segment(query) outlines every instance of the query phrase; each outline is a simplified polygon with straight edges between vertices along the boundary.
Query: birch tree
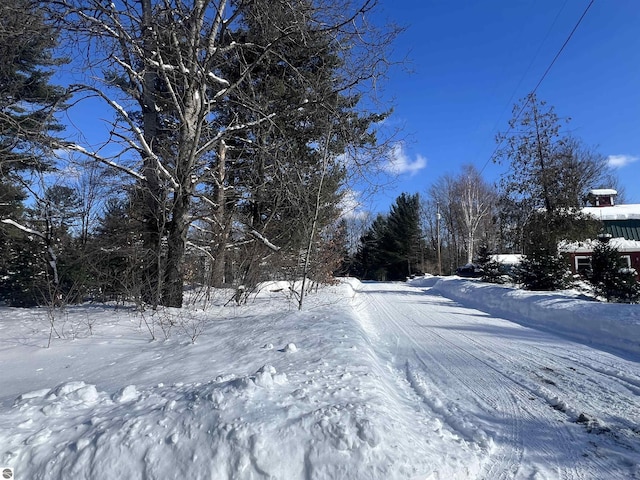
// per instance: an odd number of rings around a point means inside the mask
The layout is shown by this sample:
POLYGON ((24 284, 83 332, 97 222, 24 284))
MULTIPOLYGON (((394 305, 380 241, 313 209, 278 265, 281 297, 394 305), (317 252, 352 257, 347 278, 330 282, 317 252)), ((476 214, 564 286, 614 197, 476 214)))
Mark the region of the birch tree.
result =
POLYGON ((474 259, 475 245, 478 238, 477 235, 481 226, 488 218, 495 207, 496 201, 496 195, 492 188, 484 181, 476 168, 471 165, 465 165, 462 172, 455 183, 454 188, 459 196, 459 202, 457 205, 459 209, 461 222, 463 227, 466 240, 467 252, 467 263, 472 263, 474 259))

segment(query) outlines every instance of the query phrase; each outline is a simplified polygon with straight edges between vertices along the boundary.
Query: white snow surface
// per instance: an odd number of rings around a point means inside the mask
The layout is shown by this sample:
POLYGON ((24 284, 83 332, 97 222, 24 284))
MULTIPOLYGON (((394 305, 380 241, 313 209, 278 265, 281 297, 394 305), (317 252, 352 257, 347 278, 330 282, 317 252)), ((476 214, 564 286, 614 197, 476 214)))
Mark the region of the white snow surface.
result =
POLYGON ((141 314, 123 307, 82 305, 51 313, 44 309, 0 309, 0 467, 13 467, 16 479, 332 479, 640 479, 640 305, 599 304, 574 292, 533 293, 456 278, 423 277, 406 283, 362 283, 351 278, 307 296, 304 310, 298 311, 286 285, 268 285, 245 306, 228 301, 236 292, 221 291, 204 305, 198 300, 183 309, 141 314), (51 319, 58 335, 48 345, 51 319))
MULTIPOLYGON (((579 242, 560 242, 559 246, 559 250, 564 252, 583 253, 593 253, 595 246, 601 241, 590 239, 579 242)), ((640 251, 640 241, 627 239, 619 237, 609 239, 608 244, 619 252, 636 252, 640 251)))
POLYGON ((618 205, 597 207, 586 207, 582 208, 582 212, 592 216, 599 220, 608 220, 612 221, 619 220, 640 219, 640 204, 622 204, 618 205))

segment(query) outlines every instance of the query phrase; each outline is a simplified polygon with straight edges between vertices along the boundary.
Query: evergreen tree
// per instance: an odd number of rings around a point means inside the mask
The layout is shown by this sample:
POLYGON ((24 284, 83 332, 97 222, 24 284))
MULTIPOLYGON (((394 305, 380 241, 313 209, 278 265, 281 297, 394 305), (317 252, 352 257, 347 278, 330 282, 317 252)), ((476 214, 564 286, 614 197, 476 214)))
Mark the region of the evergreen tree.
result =
POLYGON ((420 202, 418 194, 410 195, 403 193, 396 200, 387 219, 387 228, 381 246, 386 265, 389 280, 403 280, 418 270, 421 237, 420 218, 420 202))
POLYGON ((22 232, 16 229, 11 229, 6 231, 0 230, 0 249, 2 256, 0 263, 0 301, 14 307, 29 307, 37 305, 43 301, 42 294, 45 290, 46 282, 45 274, 46 266, 43 261, 42 252, 42 245, 39 239, 25 236, 22 232))
POLYGON ((587 275, 588 280, 593 285, 597 295, 605 298, 608 302, 637 303, 640 299, 640 284, 636 279, 636 274, 635 270, 628 268, 626 264, 616 249, 609 244, 604 242, 598 242, 594 249, 591 261, 591 268, 587 275))
POLYGON ((403 193, 396 200, 388 216, 378 215, 365 235, 361 238, 361 245, 355 257, 352 273, 360 278, 375 280, 402 280, 417 272, 420 261, 421 244, 422 240, 420 224, 420 203, 418 194, 410 195, 403 193))
POLYGON ((34 0, 17 0, 9 2, 2 2, 0 6, 0 103, 0 176, 4 181, 17 172, 26 168, 42 168, 46 165, 41 154, 50 144, 52 133, 62 129, 53 116, 66 96, 64 90, 49 83, 53 72, 50 68, 60 65, 62 61, 53 57, 52 53, 56 43, 56 33, 51 25, 47 24, 39 2, 34 0))
MULTIPOLYGON (((514 117, 509 122, 510 129, 508 133, 498 135, 498 141, 505 146, 499 150, 496 158, 506 160, 510 166, 509 172, 501 181, 502 190, 507 201, 500 202, 508 207, 507 215, 503 216, 503 229, 514 228, 520 239, 534 240, 529 245, 545 244, 533 255, 539 255, 542 250, 548 251, 551 256, 556 256, 558 240, 586 240, 598 227, 596 221, 578 213, 587 190, 607 176, 607 162, 603 156, 583 147, 577 140, 563 133, 561 120, 552 108, 531 93, 513 108, 514 117)), ((516 240, 523 248, 523 253, 528 254, 526 241, 516 240)))
POLYGON ((91 280, 92 292, 96 297, 106 301, 111 300, 129 299, 139 301, 142 293, 143 270, 144 256, 138 220, 135 219, 129 197, 110 197, 105 204, 103 213, 99 218, 94 234, 90 240, 89 244, 92 260, 91 280))
POLYGON ((9 2, 0 2, 0 105, 0 289, 2 298, 14 305, 30 305, 38 302, 37 291, 43 286, 38 283, 45 266, 39 256, 41 242, 10 222, 25 226, 26 220, 23 202, 26 198, 24 186, 29 186, 32 176, 24 173, 43 172, 52 168, 49 151, 53 137, 61 128, 54 115, 65 98, 64 90, 49 83, 54 69, 62 61, 53 57, 53 50, 56 45, 56 32, 47 22, 41 8, 41 3, 34 0, 18 0, 9 2))
POLYGON ((505 274, 502 270, 502 267, 498 261, 492 259, 492 254, 487 242, 483 241, 479 247, 476 262, 482 270, 482 281, 490 283, 494 283, 503 284, 507 279, 505 274))
POLYGON ((387 219, 383 214, 378 214, 372 224, 360 240, 360 245, 355 255, 354 261, 350 273, 359 278, 367 280, 386 280, 387 273, 384 255, 381 247, 387 228, 387 219))
POLYGON ((572 277, 565 258, 558 254, 550 251, 544 243, 535 243, 530 249, 528 254, 524 256, 519 266, 514 269, 515 281, 523 286, 526 290, 545 291, 551 291, 563 289, 570 286, 572 277))

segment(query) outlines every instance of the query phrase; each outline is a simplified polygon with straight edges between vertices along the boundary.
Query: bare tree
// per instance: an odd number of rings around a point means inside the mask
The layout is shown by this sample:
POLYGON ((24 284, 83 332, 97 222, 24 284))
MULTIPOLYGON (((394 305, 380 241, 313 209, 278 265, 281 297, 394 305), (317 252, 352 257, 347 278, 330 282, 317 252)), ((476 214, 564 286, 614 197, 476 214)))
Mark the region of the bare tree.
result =
POLYGON ((485 182, 476 168, 471 165, 466 165, 461 168, 463 170, 455 182, 454 188, 458 195, 459 201, 458 206, 460 213, 460 218, 465 234, 467 250, 467 263, 473 262, 474 258, 474 248, 479 230, 483 223, 490 215, 496 204, 496 195, 492 187, 485 182))
POLYGON ((530 94, 514 107, 514 117, 510 120, 508 132, 498 135, 498 141, 505 145, 497 151, 496 160, 508 162, 510 168, 509 173, 502 179, 501 186, 502 193, 508 200, 509 212, 517 217, 510 220, 512 225, 522 224, 525 219, 528 225, 526 234, 532 247, 542 244, 552 253, 556 252, 558 239, 573 239, 586 231, 583 227, 575 228, 576 221, 582 221, 579 211, 588 190, 612 178, 604 157, 593 150, 585 147, 580 141, 563 132, 562 127, 563 122, 553 109, 534 95, 530 94))
POLYGON ((471 165, 464 165, 460 173, 456 175, 445 175, 439 178, 428 191, 428 199, 425 206, 425 211, 430 212, 427 222, 432 239, 431 243, 435 245, 435 219, 437 214, 441 214, 440 235, 444 239, 445 263, 449 263, 451 272, 463 261, 470 263, 474 260, 475 245, 480 238, 491 243, 496 243, 492 223, 497 204, 497 195, 492 186, 484 181, 477 169, 471 165))

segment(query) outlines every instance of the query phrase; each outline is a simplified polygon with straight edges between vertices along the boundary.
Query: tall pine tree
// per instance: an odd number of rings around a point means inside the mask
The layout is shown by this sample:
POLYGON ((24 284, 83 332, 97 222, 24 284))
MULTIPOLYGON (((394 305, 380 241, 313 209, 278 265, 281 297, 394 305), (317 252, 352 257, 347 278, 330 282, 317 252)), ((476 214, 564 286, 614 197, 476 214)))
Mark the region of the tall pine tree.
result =
POLYGON ((52 138, 61 128, 54 116, 65 98, 65 91, 49 82, 55 68, 63 61, 54 57, 53 52, 56 45, 56 31, 47 21, 42 11, 40 2, 33 0, 16 0, 0 3, 0 111, 0 272, 2 299, 17 305, 34 304, 37 300, 38 281, 44 270, 38 260, 44 247, 37 238, 25 242, 27 235, 15 225, 25 225, 24 209, 22 203, 26 198, 26 187, 30 186, 32 172, 42 172, 52 168, 49 151, 52 138))
POLYGON ((403 193, 395 201, 388 216, 379 215, 361 240, 361 245, 356 254, 352 273, 360 278, 378 280, 402 280, 419 271, 422 236, 420 225, 420 202, 418 194, 410 195, 403 193))

